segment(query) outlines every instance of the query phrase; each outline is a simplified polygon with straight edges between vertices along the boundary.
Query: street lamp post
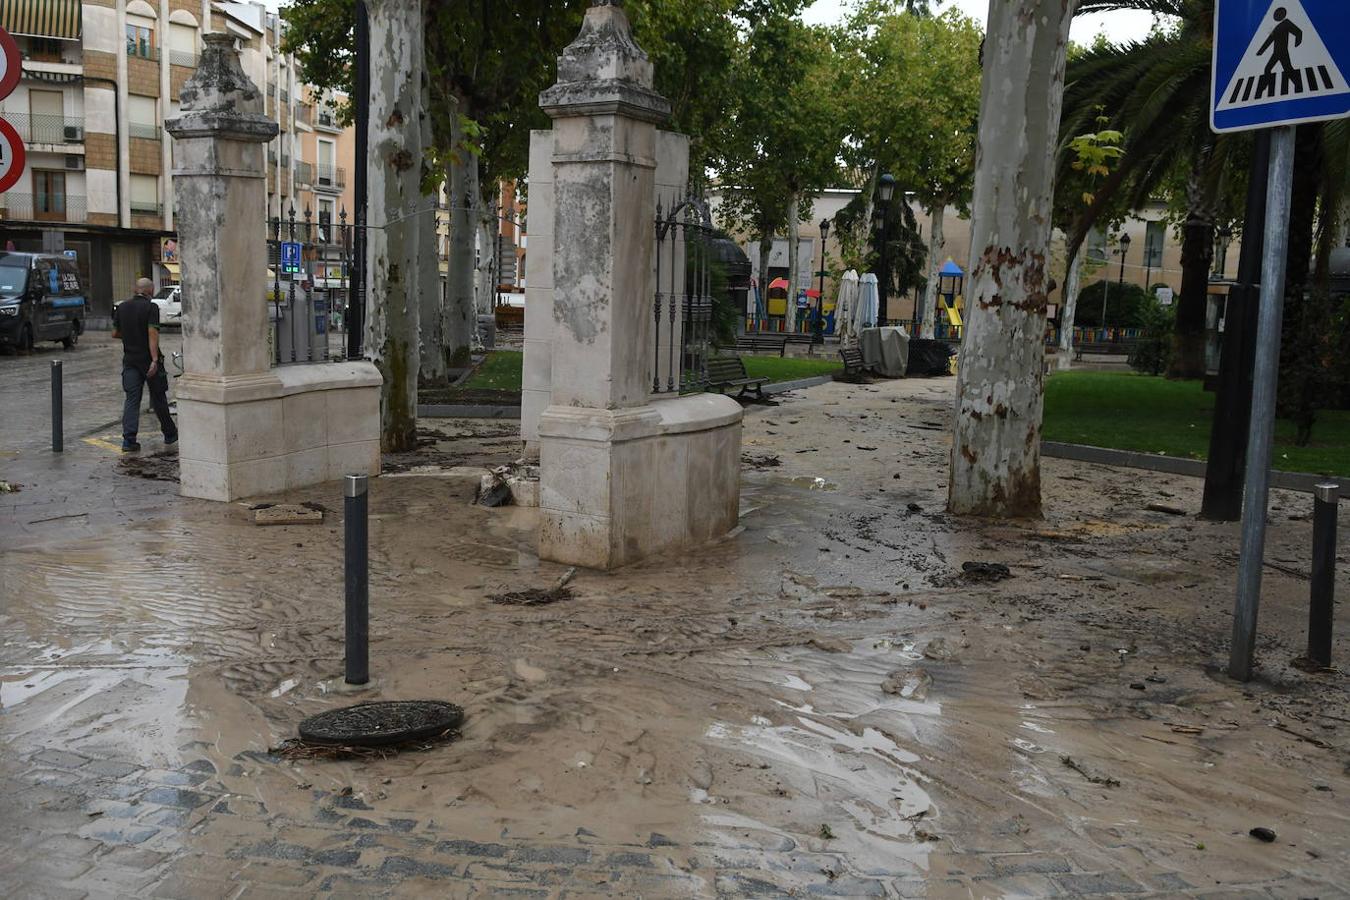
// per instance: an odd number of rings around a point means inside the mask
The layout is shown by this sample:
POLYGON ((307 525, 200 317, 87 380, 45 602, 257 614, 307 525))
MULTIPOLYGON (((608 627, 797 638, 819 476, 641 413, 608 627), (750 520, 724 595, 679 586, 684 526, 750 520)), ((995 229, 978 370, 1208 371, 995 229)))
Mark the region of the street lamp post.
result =
POLYGON ((819 225, 819 229, 821 245, 821 257, 820 268, 818 272, 818 294, 816 308, 816 315, 814 327, 813 343, 824 344, 823 325, 823 285, 825 274, 825 264, 826 242, 830 227, 830 220, 822 219, 819 225))
POLYGON ((1132 240, 1128 234, 1123 234, 1120 240, 1120 255, 1121 259, 1118 283, 1123 285, 1123 281, 1125 272, 1126 256, 1130 247, 1132 240))
POLYGON ((1234 233, 1231 228, 1224 226, 1216 232, 1215 262, 1212 273, 1222 280, 1226 275, 1226 256, 1234 233))
POLYGON ((890 279, 889 275, 886 230, 889 207, 895 187, 895 177, 889 173, 884 173, 879 178, 877 190, 877 202, 874 214, 874 224, 877 228, 879 240, 879 250, 878 321, 874 324, 878 326, 884 325, 888 320, 888 290, 890 279))

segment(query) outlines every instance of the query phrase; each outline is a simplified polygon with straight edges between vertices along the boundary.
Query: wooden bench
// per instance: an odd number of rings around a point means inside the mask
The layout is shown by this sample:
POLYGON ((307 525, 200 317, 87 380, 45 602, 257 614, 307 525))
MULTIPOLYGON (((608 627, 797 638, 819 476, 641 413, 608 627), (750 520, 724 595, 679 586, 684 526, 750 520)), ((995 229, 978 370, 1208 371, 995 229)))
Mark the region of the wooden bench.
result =
POLYGON ((854 381, 861 380, 866 369, 861 348, 855 347, 844 347, 839 350, 839 354, 844 364, 845 370, 844 375, 847 380, 854 381))
POLYGON ((1080 361, 1084 354, 1105 355, 1130 355, 1138 341, 1131 339, 1117 342, 1081 342, 1074 345, 1074 361, 1080 361))
POLYGON ((708 388, 724 394, 728 388, 740 387, 737 397, 744 397, 747 391, 753 391, 757 399, 763 399, 763 385, 770 380, 764 377, 756 378, 749 377, 742 360, 736 356, 713 356, 708 359, 708 388))

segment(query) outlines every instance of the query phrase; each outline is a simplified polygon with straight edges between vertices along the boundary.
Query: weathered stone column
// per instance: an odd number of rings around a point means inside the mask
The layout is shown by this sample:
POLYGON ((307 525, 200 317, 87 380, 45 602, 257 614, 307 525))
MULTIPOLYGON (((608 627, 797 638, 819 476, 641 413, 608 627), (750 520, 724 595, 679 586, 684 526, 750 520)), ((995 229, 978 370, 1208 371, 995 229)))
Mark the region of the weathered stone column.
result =
POLYGON ((263 114, 263 95, 242 71, 232 35, 209 33, 198 70, 181 91, 182 116, 166 122, 166 129, 176 141, 174 183, 182 271, 184 375, 177 380, 181 494, 224 501, 318 483, 349 473, 379 473, 379 374, 369 362, 324 363, 273 368, 269 332, 263 144, 276 135, 278 126, 263 114))
POLYGON ((580 34, 558 59, 558 83, 540 96, 541 107, 552 117, 552 294, 550 336, 530 335, 549 344, 549 405, 538 418, 542 558, 607 570, 668 548, 683 546, 726 533, 737 520, 741 409, 726 397, 702 395, 652 401, 651 393, 656 190, 657 124, 667 116, 670 105, 652 89, 652 65, 633 39, 621 0, 597 0, 587 12, 580 34))
POLYGON ((266 266, 231 264, 267 258, 265 226, 259 213, 267 207, 263 144, 275 138, 279 127, 263 113, 263 94, 242 72, 232 36, 223 32, 203 35, 204 49, 197 72, 184 86, 180 95, 182 115, 165 123, 167 132, 176 140, 174 181, 176 220, 185 256, 191 254, 191 264, 182 267, 182 294, 192 313, 183 324, 184 370, 192 375, 235 376, 268 372, 271 362, 266 338, 268 325, 266 266))

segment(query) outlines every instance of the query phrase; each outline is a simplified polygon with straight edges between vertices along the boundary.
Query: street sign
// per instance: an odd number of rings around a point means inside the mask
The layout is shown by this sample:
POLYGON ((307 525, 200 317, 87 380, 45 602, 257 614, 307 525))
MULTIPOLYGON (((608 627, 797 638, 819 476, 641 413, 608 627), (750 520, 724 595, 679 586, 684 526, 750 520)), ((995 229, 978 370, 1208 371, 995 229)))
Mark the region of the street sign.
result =
POLYGON ((0 99, 7 97, 17 85, 21 77, 21 56, 16 43, 6 30, 0 27, 0 99))
POLYGON ((1231 132, 1334 119, 1350 115, 1350 16, 1346 16, 1346 0, 1217 0, 1213 46, 1211 124, 1215 132, 1231 132))
POLYGON ((298 242, 289 241, 281 243, 281 260, 282 272, 286 274, 299 274, 302 270, 302 244, 298 242))
POLYGON ((0 193, 7 191, 18 182, 24 171, 26 155, 23 142, 19 134, 8 121, 0 118, 0 193))

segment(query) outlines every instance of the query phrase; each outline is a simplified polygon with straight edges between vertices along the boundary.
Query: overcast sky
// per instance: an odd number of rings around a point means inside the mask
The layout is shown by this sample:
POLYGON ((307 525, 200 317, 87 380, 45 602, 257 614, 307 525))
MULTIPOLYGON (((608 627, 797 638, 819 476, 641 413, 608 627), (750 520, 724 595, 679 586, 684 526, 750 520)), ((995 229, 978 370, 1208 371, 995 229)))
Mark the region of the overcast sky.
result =
MULTIPOLYGON (((1111 41, 1115 43, 1144 38, 1152 28, 1153 18, 1149 13, 1138 11, 1117 11, 1108 13, 1090 14, 1076 17, 1071 27, 1071 39, 1081 44, 1089 43, 1098 32, 1104 32, 1111 41)), ((824 24, 837 22, 845 12, 845 0, 816 0, 804 16, 807 22, 824 24)), ((985 24, 990 0, 940 0, 934 5, 938 12, 955 7, 981 24, 985 24)))

